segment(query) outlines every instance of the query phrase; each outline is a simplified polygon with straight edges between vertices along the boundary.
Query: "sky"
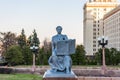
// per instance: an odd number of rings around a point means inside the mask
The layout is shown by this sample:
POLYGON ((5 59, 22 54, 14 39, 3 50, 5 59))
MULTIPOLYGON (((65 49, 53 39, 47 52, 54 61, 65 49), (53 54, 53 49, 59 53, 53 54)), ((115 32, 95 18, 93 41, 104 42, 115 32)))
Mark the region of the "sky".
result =
POLYGON ((51 37, 56 34, 56 28, 57 26, 61 26, 63 27, 63 31, 62 33, 67 35, 69 39, 76 39, 76 44, 83 44, 83 7, 85 3, 88 0, 0 0, 0 32, 6 32, 10 31, 16 33, 18 36, 21 32, 22 28, 24 28, 25 32, 25 33, 27 36, 27 37, 32 34, 33 30, 36 29, 36 31, 40 40, 41 43, 43 43, 43 41, 46 37, 49 40, 51 40, 51 37))

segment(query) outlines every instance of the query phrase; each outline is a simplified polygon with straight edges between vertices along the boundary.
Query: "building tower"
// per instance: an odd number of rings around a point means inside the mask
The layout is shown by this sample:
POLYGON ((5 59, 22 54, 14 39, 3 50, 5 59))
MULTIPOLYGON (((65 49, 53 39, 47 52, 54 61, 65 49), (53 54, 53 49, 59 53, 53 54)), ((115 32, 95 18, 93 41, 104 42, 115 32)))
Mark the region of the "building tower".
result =
POLYGON ((84 41, 83 39, 84 43, 84 46, 86 51, 86 55, 91 56, 98 51, 99 45, 98 47, 98 43, 97 41, 98 37, 103 36, 104 31, 103 30, 104 26, 103 28, 103 16, 108 12, 115 8, 115 7, 119 5, 117 1, 118 0, 89 0, 89 2, 87 2, 84 6, 84 19, 83 23, 84 27, 84 41))

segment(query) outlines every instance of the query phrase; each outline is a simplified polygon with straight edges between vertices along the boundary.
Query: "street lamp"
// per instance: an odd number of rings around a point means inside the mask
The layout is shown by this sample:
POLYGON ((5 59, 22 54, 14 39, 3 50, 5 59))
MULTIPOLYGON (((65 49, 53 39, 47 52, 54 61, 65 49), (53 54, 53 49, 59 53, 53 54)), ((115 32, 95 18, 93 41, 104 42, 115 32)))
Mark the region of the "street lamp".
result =
POLYGON ((33 63, 32 70, 34 73, 36 68, 35 63, 35 55, 38 51, 38 49, 39 47, 34 45, 32 46, 30 46, 31 51, 32 49, 33 55, 33 63))
POLYGON ((29 48, 33 51, 31 52, 37 53, 39 47, 34 45, 29 48))
POLYGON ((106 69, 107 71, 105 60, 105 45, 109 44, 108 43, 108 38, 103 36, 101 37, 99 37, 98 40, 98 44, 102 46, 102 66, 103 74, 105 74, 106 69))

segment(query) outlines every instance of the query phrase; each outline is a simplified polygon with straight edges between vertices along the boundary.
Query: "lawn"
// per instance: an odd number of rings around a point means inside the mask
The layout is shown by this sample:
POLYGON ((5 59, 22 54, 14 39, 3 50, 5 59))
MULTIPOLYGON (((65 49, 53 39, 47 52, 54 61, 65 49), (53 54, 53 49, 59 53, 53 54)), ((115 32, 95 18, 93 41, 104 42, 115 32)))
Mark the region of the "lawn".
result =
POLYGON ((0 74, 0 80, 42 80, 42 76, 33 74, 0 74))

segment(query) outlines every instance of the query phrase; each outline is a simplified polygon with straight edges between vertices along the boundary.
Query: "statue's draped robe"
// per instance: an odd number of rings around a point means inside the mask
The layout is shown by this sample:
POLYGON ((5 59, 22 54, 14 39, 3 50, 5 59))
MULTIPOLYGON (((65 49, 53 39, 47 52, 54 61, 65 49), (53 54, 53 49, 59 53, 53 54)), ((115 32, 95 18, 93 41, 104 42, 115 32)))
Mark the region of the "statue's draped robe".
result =
POLYGON ((61 71, 65 70, 66 66, 71 66, 71 59, 69 55, 68 56, 62 55, 58 55, 60 56, 56 55, 57 53, 56 49, 56 45, 58 41, 67 40, 68 40, 68 39, 66 35, 59 34, 52 37, 52 54, 49 59, 49 65, 51 66, 52 70, 57 70, 61 71))

